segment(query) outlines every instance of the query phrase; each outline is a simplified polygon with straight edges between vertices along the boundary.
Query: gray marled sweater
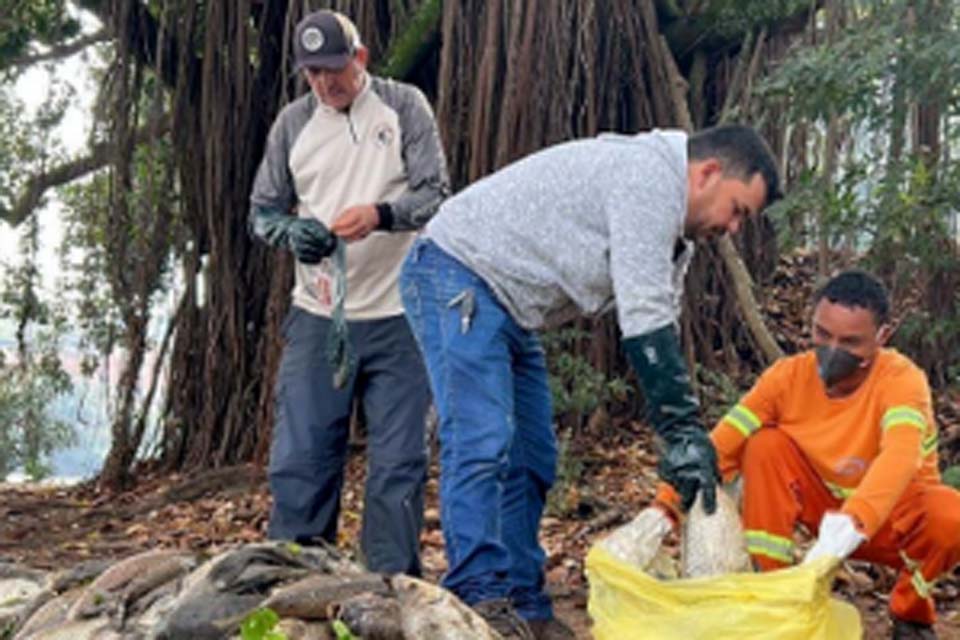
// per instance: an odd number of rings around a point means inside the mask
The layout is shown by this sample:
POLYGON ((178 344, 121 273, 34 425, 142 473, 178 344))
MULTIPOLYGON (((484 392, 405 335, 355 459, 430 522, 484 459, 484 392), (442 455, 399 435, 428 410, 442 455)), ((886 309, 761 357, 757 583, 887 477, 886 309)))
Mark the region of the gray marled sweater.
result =
POLYGON ((619 325, 625 338, 654 331, 677 320, 684 274, 692 254, 692 243, 684 241, 682 254, 675 258, 675 248, 682 235, 687 202, 686 135, 679 131, 655 131, 634 136, 607 135, 555 145, 525 158, 481 180, 444 202, 427 227, 427 236, 483 278, 520 325, 530 330, 554 326, 580 314, 598 314, 616 303, 619 325))

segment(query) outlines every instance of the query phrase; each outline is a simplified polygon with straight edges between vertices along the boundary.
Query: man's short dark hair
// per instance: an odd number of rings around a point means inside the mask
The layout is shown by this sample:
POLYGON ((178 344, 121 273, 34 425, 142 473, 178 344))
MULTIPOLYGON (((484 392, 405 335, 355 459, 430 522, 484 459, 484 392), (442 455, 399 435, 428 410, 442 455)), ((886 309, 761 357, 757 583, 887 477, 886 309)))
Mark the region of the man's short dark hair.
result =
POLYGON ((845 271, 833 277, 814 294, 814 304, 818 303, 823 299, 849 308, 858 307, 871 311, 878 326, 887 323, 889 318, 889 298, 886 288, 878 278, 866 271, 854 269, 845 271))
POLYGON ((756 173, 760 174, 766 186, 766 205, 770 204, 781 198, 779 175, 773 153, 764 139, 752 127, 736 124, 727 124, 701 130, 689 136, 687 143, 688 156, 689 160, 703 160, 714 158, 720 161, 724 175, 749 181, 756 173))

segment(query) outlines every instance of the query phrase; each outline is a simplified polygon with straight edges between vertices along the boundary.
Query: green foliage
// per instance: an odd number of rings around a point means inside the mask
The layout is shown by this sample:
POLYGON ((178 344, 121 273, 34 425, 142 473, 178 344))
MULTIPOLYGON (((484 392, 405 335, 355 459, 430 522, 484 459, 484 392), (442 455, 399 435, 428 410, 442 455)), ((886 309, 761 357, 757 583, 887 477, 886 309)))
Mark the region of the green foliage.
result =
POLYGON ((892 114, 894 95, 890 88, 895 78, 902 90, 918 96, 949 95, 960 72, 960 32, 950 23, 936 30, 914 29, 907 13, 912 3, 901 0, 871 4, 869 10, 857 11, 855 21, 831 43, 796 48, 771 75, 764 79, 757 87, 758 96, 767 100, 783 98, 793 121, 803 118, 824 120, 831 115, 849 116, 855 121, 865 120, 872 126, 885 125, 892 114))
POLYGON ((0 71, 16 59, 28 53, 32 42, 39 43, 48 46, 78 34, 80 30, 80 23, 69 14, 67 0, 10 0, 0 15, 0 71))
POLYGON ((549 384, 551 391, 554 414, 561 424, 573 422, 578 424, 595 409, 605 403, 615 400, 624 400, 629 392, 629 387, 623 379, 618 377, 609 379, 591 364, 587 358, 576 352, 576 347, 588 337, 584 331, 574 328, 564 328, 545 334, 543 340, 547 354, 547 359, 549 370, 549 384))
POLYGON ((99 173, 87 182, 68 186, 60 191, 65 205, 64 232, 61 251, 63 280, 69 302, 76 310, 83 346, 87 351, 84 373, 91 374, 95 369, 99 358, 105 357, 115 346, 128 347, 122 341, 131 322, 147 321, 140 316, 155 303, 171 285, 172 252, 179 232, 177 212, 178 198, 172 183, 172 155, 168 141, 161 140, 136 148, 133 159, 133 184, 125 196, 126 219, 121 219, 112 203, 110 175, 106 172, 99 173))
POLYGON ((558 456, 556 480, 547 497, 545 511, 548 515, 556 517, 566 517, 576 510, 579 504, 579 491, 582 481, 584 469, 583 462, 572 449, 572 438, 570 430, 563 430, 558 438, 558 456))
POLYGON ((960 360, 960 269, 957 262, 958 252, 950 217, 960 203, 960 166, 950 165, 935 177, 921 157, 910 155, 905 157, 896 176, 879 173, 880 158, 865 154, 860 160, 845 167, 845 172, 826 190, 819 178, 811 174, 801 177, 787 198, 771 208, 771 214, 781 232, 791 236, 784 245, 801 244, 812 239, 805 235, 814 229, 795 220, 811 210, 819 210, 830 247, 841 247, 858 256, 861 266, 880 275, 901 300, 910 300, 909 312, 903 316, 902 309, 895 309, 901 320, 895 338, 895 344, 920 363, 937 387, 948 382, 950 365, 960 360))
POLYGON ((796 15, 811 7, 813 0, 713 0, 706 4, 703 18, 711 27, 712 31, 724 37, 733 37, 753 31, 760 27, 772 25, 788 17, 796 15))
POLYGON ((793 118, 825 118, 832 114, 849 113, 857 117, 879 118, 883 112, 877 100, 878 94, 884 90, 884 78, 888 76, 897 46, 889 25, 873 30, 869 30, 858 37, 846 37, 836 44, 800 49, 784 62, 777 72, 759 85, 758 93, 764 99, 785 98, 793 118))
POLYGON ((960 490, 960 465, 953 465, 944 470, 941 476, 943 483, 956 489, 960 490))
POLYGON ((38 294, 39 276, 35 260, 37 228, 35 223, 27 227, 22 246, 27 257, 19 267, 5 266, 6 275, 0 285, 0 318, 14 321, 16 328, 16 352, 9 358, 0 350, 0 480, 17 468, 22 468, 26 475, 35 480, 45 477, 50 471, 47 461, 50 454, 74 440, 70 426, 50 416, 50 409, 55 399, 71 390, 71 381, 62 367, 59 355, 59 338, 64 330, 64 319, 41 300, 38 294))
POLYGON ((442 2, 438 0, 424 0, 408 19, 402 32, 395 38, 386 54, 385 59, 378 69, 377 74, 388 77, 402 79, 409 73, 423 53, 427 44, 436 36, 442 13, 442 2))
POLYGON ((74 90, 67 84, 54 81, 50 86, 48 94, 36 113, 30 113, 23 102, 14 93, 11 86, 0 85, 0 218, 12 212, 30 177, 41 174, 64 158, 62 145, 54 132, 62 121, 64 114, 74 95, 74 90))
POLYGON ((59 367, 56 352, 56 343, 44 337, 43 351, 36 360, 0 367, 0 450, 0 478, 21 467, 25 474, 33 480, 39 480, 50 474, 47 457, 58 449, 71 443, 74 434, 67 423, 49 417, 48 411, 56 397, 70 391, 70 381, 59 367))
POLYGON ((337 640, 359 640, 359 638, 353 634, 346 624, 339 620, 334 620, 331 624, 337 640))
POLYGON ((769 211, 787 243, 810 245, 813 238, 824 239, 829 249, 841 249, 880 275, 897 295, 896 301, 909 300, 909 312, 902 319, 894 343, 922 365, 936 386, 947 383, 951 363, 960 360, 960 275, 955 220, 960 204, 960 168, 942 150, 954 148, 959 139, 952 123, 958 113, 956 78, 960 77, 960 33, 955 2, 891 0, 873 3, 843 2, 849 24, 828 43, 824 35, 827 19, 837 20, 834 14, 819 14, 818 46, 796 47, 772 74, 758 84, 759 96, 783 115, 783 126, 804 127, 808 164, 792 182, 788 196, 769 211), (935 140, 923 138, 912 116, 921 107, 942 123, 935 140), (838 162, 825 162, 827 129, 831 122, 839 136, 838 162), (935 153, 919 144, 942 145, 935 153), (834 175, 825 175, 826 167, 835 167, 834 175))
POLYGON ((609 379, 579 351, 589 337, 585 331, 572 327, 567 327, 545 333, 542 338, 547 355, 548 381, 552 396, 553 412, 559 426, 557 479, 548 496, 546 508, 547 512, 558 517, 569 515, 579 505, 579 488, 583 471, 583 464, 572 449, 573 439, 587 417, 595 410, 605 404, 614 401, 624 401, 630 392, 630 387, 623 378, 617 377, 609 379))
POLYGON ((703 400, 703 419, 708 429, 718 422, 732 407, 736 405, 743 393, 732 378, 721 371, 711 370, 696 364, 695 369, 696 376, 701 388, 700 395, 703 400))
POLYGON ((268 608, 260 608, 252 612, 242 621, 240 630, 242 640, 287 640, 287 636, 283 633, 274 630, 280 619, 277 613, 268 608))
POLYGON ((851 212, 848 225, 867 246, 862 261, 865 267, 882 275, 893 290, 902 292, 911 302, 908 312, 901 317, 894 343, 924 368, 934 385, 941 386, 948 383, 950 364, 960 361, 960 266, 958 262, 958 250, 949 217, 960 202, 960 166, 951 165, 935 179, 921 158, 910 156, 905 163, 900 182, 885 180, 872 192, 861 198, 857 209, 851 212))

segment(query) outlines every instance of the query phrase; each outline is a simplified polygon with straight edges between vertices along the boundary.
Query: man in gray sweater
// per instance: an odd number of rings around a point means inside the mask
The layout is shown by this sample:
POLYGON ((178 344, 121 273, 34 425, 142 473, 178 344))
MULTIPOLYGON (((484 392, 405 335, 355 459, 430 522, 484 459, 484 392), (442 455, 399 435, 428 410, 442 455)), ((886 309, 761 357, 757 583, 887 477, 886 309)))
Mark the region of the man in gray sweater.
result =
POLYGON ((546 494, 555 479, 556 447, 544 354, 535 331, 563 323, 579 314, 597 315, 616 306, 624 347, 637 373, 650 412, 649 420, 663 444, 658 472, 681 494, 686 509, 701 491, 708 511, 714 509, 717 474, 715 453, 701 423, 676 331, 683 277, 692 254, 692 239, 736 232, 745 219, 756 215, 779 194, 776 165, 767 145, 752 128, 733 125, 705 130, 689 137, 681 131, 655 131, 634 136, 608 135, 556 145, 525 158, 481 180, 445 202, 407 256, 399 282, 405 310, 424 355, 440 421, 442 519, 448 563, 444 584, 488 619, 507 638, 565 638, 573 634, 555 619, 544 588, 544 554, 537 537, 546 494))

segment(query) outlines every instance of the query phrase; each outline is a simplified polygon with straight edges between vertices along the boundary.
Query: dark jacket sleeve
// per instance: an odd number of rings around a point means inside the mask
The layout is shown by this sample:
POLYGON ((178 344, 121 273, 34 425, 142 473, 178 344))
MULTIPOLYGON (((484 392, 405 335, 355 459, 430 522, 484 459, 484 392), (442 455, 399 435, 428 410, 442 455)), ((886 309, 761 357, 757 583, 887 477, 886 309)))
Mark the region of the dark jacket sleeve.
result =
POLYGON ((397 199, 376 205, 381 217, 381 228, 397 231, 407 231, 423 227, 436 212, 440 204, 450 193, 449 178, 438 128, 431 108, 425 96, 414 86, 396 82, 384 81, 382 98, 397 112, 401 131, 402 155, 407 175, 408 189, 397 199))
POLYGON ((293 177, 289 168, 289 157, 290 151, 297 137, 309 119, 315 104, 311 95, 307 94, 285 107, 274 122, 269 133, 263 157, 256 173, 250 197, 250 210, 248 216, 248 229, 255 233, 258 211, 269 210, 289 215, 297 200, 293 177))

